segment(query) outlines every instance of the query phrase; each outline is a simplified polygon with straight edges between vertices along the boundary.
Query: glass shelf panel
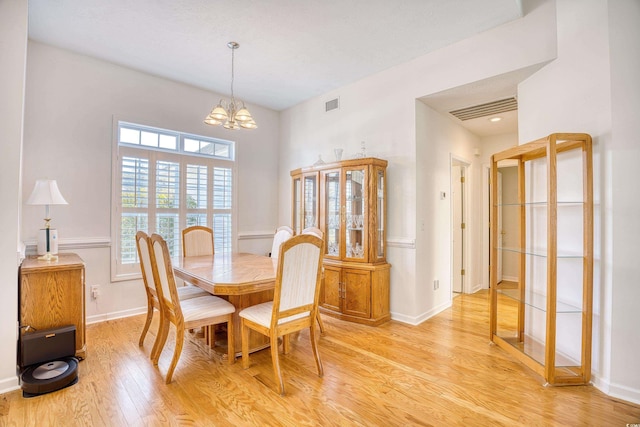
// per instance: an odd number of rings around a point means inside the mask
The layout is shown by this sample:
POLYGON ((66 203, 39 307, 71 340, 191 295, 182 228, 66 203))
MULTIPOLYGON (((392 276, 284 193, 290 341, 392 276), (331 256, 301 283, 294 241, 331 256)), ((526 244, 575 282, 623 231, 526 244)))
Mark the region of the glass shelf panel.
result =
MULTIPOLYGON (((516 336, 515 332, 511 333, 502 331, 504 332, 496 335, 541 365, 545 365, 545 348, 544 344, 526 335, 523 341, 519 341, 516 336)), ((556 368, 567 368, 580 366, 580 362, 575 360, 560 353, 556 352, 556 362, 555 364, 556 368)), ((573 373, 573 375, 578 376, 577 374, 573 373)))
MULTIPOLYGON (((547 306, 546 308, 547 299, 546 295, 534 292, 525 292, 525 299, 524 304, 544 312, 546 312, 547 306)), ((556 313, 582 313, 582 309, 580 307, 559 301, 556 301, 556 313)), ((520 301, 520 293, 518 289, 503 289, 498 291, 498 293, 508 297, 516 301, 520 301)))
MULTIPOLYGON (((528 248, 524 249, 511 247, 499 247, 495 249, 499 250, 497 251, 511 252, 544 258, 548 257, 546 249, 540 249, 528 248)), ((557 254, 557 258, 579 259, 585 256, 581 253, 576 252, 574 253, 564 252, 557 254)))
MULTIPOLYGON (((532 202, 519 203, 517 202, 511 203, 502 203, 495 205, 498 207, 518 207, 522 206, 527 207, 547 207, 549 204, 545 201, 536 201, 532 202)), ((584 202, 576 200, 569 200, 567 201, 557 201, 558 207, 563 206, 583 206, 584 202)))

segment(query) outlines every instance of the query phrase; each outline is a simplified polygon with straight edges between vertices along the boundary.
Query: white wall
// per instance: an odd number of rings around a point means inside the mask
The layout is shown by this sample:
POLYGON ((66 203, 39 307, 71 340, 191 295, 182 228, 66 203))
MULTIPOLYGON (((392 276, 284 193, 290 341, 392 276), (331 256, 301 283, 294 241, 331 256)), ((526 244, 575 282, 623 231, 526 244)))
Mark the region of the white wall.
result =
POLYGON ((596 385, 604 391, 631 401, 640 402, 640 365, 636 361, 640 351, 640 339, 637 329, 637 302, 640 298, 637 282, 640 270, 634 256, 640 236, 637 220, 640 210, 636 178, 634 172, 640 160, 637 138, 640 84, 637 78, 640 73, 637 46, 640 11, 637 1, 557 0, 558 59, 521 84, 519 92, 519 116, 520 142, 535 139, 553 132, 585 132, 592 135, 594 142, 595 253, 594 290, 593 370, 596 385))
POLYGON ((479 272, 473 268, 481 252, 472 249, 477 245, 480 212, 481 194, 473 191, 480 163, 473 153, 475 148, 480 145, 480 138, 456 123, 452 119, 441 114, 420 102, 416 102, 417 132, 416 169, 416 197, 417 201, 416 218, 417 223, 416 242, 416 283, 417 321, 421 321, 436 314, 451 305, 452 279, 452 211, 450 162, 454 159, 469 165, 466 175, 465 188, 469 190, 465 195, 466 211, 464 221, 470 225, 466 230, 466 258, 464 267, 467 271, 465 287, 479 282, 479 272), (439 280, 439 289, 433 290, 433 280, 439 280), (441 193, 445 193, 445 197, 441 199, 441 193))
MULTIPOLYGON (((238 169, 238 231, 244 238, 239 245, 239 249, 267 253, 272 242, 263 236, 274 231, 277 224, 278 189, 276 185, 278 165, 278 113, 258 106, 248 105, 259 126, 257 130, 230 131, 222 128, 205 125, 202 120, 221 96, 197 88, 139 72, 116 65, 35 42, 29 42, 25 112, 23 198, 27 199, 37 177, 55 178, 69 205, 52 207, 53 224, 59 231, 61 250, 77 252, 86 262, 86 286, 101 284, 101 296, 95 301, 87 293, 87 318, 92 321, 139 312, 146 304, 146 298, 140 281, 110 283, 111 187, 112 117, 153 126, 236 141, 238 169)), ((32 243, 42 225, 43 207, 24 205, 23 210, 23 239, 32 243)))
MULTIPOLYGON (((450 239, 435 235, 423 236, 428 240, 418 244, 416 225, 425 221, 425 227, 437 225, 440 218, 448 222, 449 214, 435 209, 418 218, 417 210, 420 205, 439 204, 430 198, 440 188, 449 189, 448 154, 454 152, 457 141, 448 141, 446 146, 434 147, 439 153, 446 153, 444 165, 438 161, 436 170, 423 170, 425 178, 435 177, 438 181, 418 182, 417 149, 417 132, 423 125, 420 111, 416 112, 417 99, 447 89, 544 62, 555 57, 555 11, 552 1, 532 2, 533 7, 525 17, 411 61, 303 103, 282 113, 281 119, 280 174, 279 188, 282 195, 290 195, 290 179, 288 171, 315 162, 319 153, 325 159, 332 159, 334 147, 343 147, 345 158, 358 151, 361 141, 365 140, 368 153, 388 160, 388 260, 391 264, 391 310, 393 318, 416 324, 443 307, 440 295, 434 295, 432 281, 442 268, 447 277, 437 277, 441 282, 440 294, 444 294, 441 280, 450 281, 450 266, 438 264, 438 271, 429 271, 425 277, 417 274, 418 246, 435 249, 444 245, 448 253, 450 239), (340 110, 324 113, 324 102, 340 96, 340 110), (417 184, 421 186, 419 196, 417 184)), ((290 201, 282 200, 279 218, 281 223, 290 223, 290 201)), ((473 283, 483 280, 478 276, 473 283)), ((420 144, 433 144, 431 140, 420 144)))
POLYGON ((603 246, 611 249, 612 308, 611 313, 611 347, 610 394, 640 403, 640 364, 637 359, 640 352, 640 341, 638 307, 640 300, 640 287, 637 282, 640 275, 640 264, 637 256, 640 239, 640 195, 637 170, 640 163, 640 95, 640 54, 637 42, 640 38, 640 3, 636 0, 616 0, 608 2, 609 8, 608 24, 610 45, 612 126, 610 143, 603 149, 604 168, 610 178, 607 183, 605 192, 609 194, 606 216, 610 217, 611 234, 605 234, 606 242, 603 246))
POLYGON ((0 137, 0 197, 2 204, 0 211, 0 275, 0 350, 0 393, 19 387, 16 374, 16 336, 18 300, 17 292, 18 274, 18 257, 20 237, 21 167, 25 72, 27 51, 27 20, 28 7, 26 1, 0 1, 0 65, 0 137))

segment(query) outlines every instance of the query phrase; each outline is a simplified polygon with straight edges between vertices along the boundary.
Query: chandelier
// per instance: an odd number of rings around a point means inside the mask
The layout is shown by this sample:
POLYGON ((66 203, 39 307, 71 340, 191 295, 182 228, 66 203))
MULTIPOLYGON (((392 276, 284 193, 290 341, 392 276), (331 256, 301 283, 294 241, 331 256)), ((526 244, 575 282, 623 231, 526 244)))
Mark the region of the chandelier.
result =
POLYGON ((230 42, 226 44, 232 50, 231 73, 231 99, 228 101, 221 99, 219 103, 214 107, 209 115, 205 118, 204 123, 211 125, 222 125, 227 129, 237 129, 241 128, 250 129, 256 129, 257 125, 253 119, 250 113, 242 102, 234 98, 234 92, 233 88, 234 78, 234 55, 235 49, 239 48, 239 44, 235 42, 230 42))

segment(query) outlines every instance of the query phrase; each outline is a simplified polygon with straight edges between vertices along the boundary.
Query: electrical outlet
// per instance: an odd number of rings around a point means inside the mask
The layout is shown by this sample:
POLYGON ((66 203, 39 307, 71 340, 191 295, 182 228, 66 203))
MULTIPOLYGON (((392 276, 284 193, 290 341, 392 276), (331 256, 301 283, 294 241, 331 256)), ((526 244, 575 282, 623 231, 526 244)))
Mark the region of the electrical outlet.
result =
POLYGON ((91 288, 91 295, 93 299, 97 299, 99 297, 100 293, 99 288, 101 286, 97 285, 92 285, 91 288))
POLYGON ((433 283, 434 290, 438 290, 439 288, 439 280, 437 279, 435 279, 433 283))

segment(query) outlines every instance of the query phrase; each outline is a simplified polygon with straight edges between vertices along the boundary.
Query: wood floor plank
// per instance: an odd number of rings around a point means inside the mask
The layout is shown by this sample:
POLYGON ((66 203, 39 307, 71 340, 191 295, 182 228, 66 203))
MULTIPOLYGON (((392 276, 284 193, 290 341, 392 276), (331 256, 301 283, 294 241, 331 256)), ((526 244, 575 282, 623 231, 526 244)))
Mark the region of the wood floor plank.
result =
POLYGON ((610 398, 591 386, 563 387, 544 387, 542 379, 495 345, 490 345, 488 337, 488 300, 486 292, 455 297, 452 307, 416 327, 392 321, 375 328, 323 316, 326 333, 317 339, 325 376, 318 378, 307 331, 292 336, 290 353, 280 357, 287 396, 277 395, 268 349, 252 354, 250 369, 244 370, 240 361, 230 366, 222 357, 224 348, 211 349, 193 334, 188 334, 172 383, 167 386, 163 381, 175 347, 175 333, 171 331, 157 367, 152 366, 149 355, 157 329, 157 319, 153 322, 143 347, 137 346, 144 316, 107 321, 87 327, 87 359, 79 363, 79 384, 50 394, 27 399, 18 391, 0 395, 0 426, 319 426, 441 426, 459 425, 492 426, 534 425, 555 426, 575 425, 596 426, 640 423, 640 406, 610 398))

